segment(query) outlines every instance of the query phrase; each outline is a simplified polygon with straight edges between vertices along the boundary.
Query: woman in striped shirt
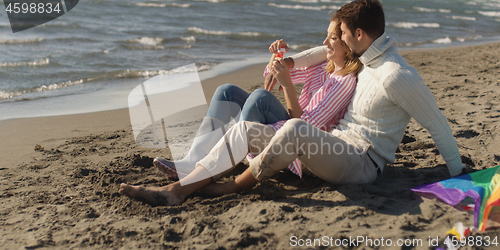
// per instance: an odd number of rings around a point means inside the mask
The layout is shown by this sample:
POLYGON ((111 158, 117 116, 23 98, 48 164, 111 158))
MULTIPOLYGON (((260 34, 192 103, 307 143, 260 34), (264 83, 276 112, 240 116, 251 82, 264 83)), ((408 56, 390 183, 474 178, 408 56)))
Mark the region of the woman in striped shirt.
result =
MULTIPOLYGON (((356 86, 356 76, 362 66, 359 60, 351 55, 348 46, 341 40, 340 24, 336 18, 332 17, 328 30, 328 34, 323 43, 327 48, 327 62, 308 68, 289 69, 293 64, 293 60, 272 57, 271 61, 267 66, 264 73, 266 77, 266 89, 272 90, 277 81, 280 85, 280 90, 284 91, 288 111, 287 116, 272 122, 261 131, 252 131, 245 127, 245 122, 239 122, 226 133, 223 139, 219 140, 206 157, 192 165, 190 170, 188 165, 181 170, 187 169, 189 174, 184 177, 181 173, 180 165, 175 162, 177 170, 173 169, 172 162, 157 158, 154 162, 161 172, 174 177, 177 173, 182 180, 173 184, 158 188, 134 186, 122 184, 120 188, 120 193, 135 198, 140 198, 153 203, 180 204, 191 193, 211 183, 230 170, 249 153, 258 154, 263 148, 259 146, 254 147, 252 142, 257 141, 259 145, 264 145, 269 142, 261 141, 263 134, 275 133, 289 118, 299 118, 310 123, 323 131, 329 131, 335 126, 345 113, 356 86), (305 83, 301 95, 297 98, 294 86, 297 83, 305 83), (161 201, 156 198, 163 196, 166 200, 161 201), (174 190, 176 195, 171 195, 174 190)), ((231 111, 234 107, 227 100, 220 103, 215 103, 213 98, 208 114, 214 111, 214 104, 231 111)), ((298 159, 289 166, 293 172, 301 176, 302 172, 300 164, 298 159)), ((279 47, 286 46, 285 42, 280 40, 273 43, 270 47, 270 52, 275 53, 279 47)), ((273 95, 267 95, 252 104, 266 102, 273 98, 277 100, 273 95)), ((245 117, 245 106, 251 108, 243 99, 242 113, 242 120, 253 120, 245 117)), ((281 104, 277 105, 270 105, 276 108, 282 108, 281 104)), ((266 124, 265 120, 260 122, 266 124)), ((266 90, 258 90, 262 92, 266 90)))
MULTIPOLYGON (((285 94, 288 110, 291 118, 299 118, 324 131, 331 131, 338 122, 344 115, 355 88, 357 79, 356 75, 361 68, 361 64, 357 58, 350 57, 347 52, 349 50, 346 44, 334 32, 325 39, 325 45, 330 46, 326 62, 311 67, 299 68, 293 68, 289 70, 290 80, 286 72, 288 65, 279 68, 279 61, 272 57, 271 62, 265 69, 264 77, 274 76, 269 68, 278 67, 279 72, 282 76, 282 81, 280 81, 280 91, 286 89, 285 94), (305 83, 299 98, 296 97, 294 88, 290 85, 298 83, 305 83), (327 43, 329 39, 334 40, 331 45, 327 43), (286 88, 282 85, 288 85, 286 88)), ((300 176, 302 176, 300 160, 298 158, 288 167, 291 171, 300 176)), ((268 125, 276 131, 282 127, 287 120, 282 120, 268 125)), ((271 51, 286 44, 282 39, 272 44, 270 48, 271 51)), ((254 154, 248 154, 247 159, 251 160, 254 154)), ((273 88, 273 82, 269 88, 273 88)))

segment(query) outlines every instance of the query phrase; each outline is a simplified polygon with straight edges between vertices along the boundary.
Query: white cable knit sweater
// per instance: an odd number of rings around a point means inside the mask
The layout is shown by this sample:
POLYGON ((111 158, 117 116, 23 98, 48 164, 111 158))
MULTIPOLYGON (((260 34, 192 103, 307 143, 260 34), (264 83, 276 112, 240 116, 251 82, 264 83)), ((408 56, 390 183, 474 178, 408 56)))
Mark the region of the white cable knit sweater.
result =
MULTIPOLYGON (((347 134, 367 142, 371 145, 368 154, 381 167, 387 164, 394 162, 396 150, 402 139, 407 125, 412 117, 429 131, 441 154, 446 162, 449 171, 452 176, 460 174, 463 166, 455 139, 447 121, 438 108, 433 95, 415 69, 409 65, 397 52, 397 44, 393 38, 384 34, 373 42, 365 53, 359 58, 364 66, 358 77, 358 83, 352 101, 344 118, 340 120, 338 128, 347 134)), ((304 67, 326 59, 326 46, 321 46, 293 56, 295 67, 304 67)))

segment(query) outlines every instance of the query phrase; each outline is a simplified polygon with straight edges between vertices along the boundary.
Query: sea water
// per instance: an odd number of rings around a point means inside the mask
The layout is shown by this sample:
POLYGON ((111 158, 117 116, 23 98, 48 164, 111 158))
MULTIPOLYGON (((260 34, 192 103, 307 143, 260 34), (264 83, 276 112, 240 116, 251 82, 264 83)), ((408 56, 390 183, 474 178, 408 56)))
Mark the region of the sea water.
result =
MULTIPOLYGON (((283 38, 289 43, 292 54, 321 44, 325 37, 331 12, 336 10, 349 1, 339 0, 278 0, 274 1, 252 0, 82 0, 74 9, 57 19, 37 27, 17 33, 12 32, 6 12, 0 10, 0 120, 10 118, 88 112, 126 107, 127 93, 136 86, 147 79, 170 71, 181 66, 195 63, 198 70, 207 77, 216 75, 214 67, 220 71, 227 71, 238 65, 267 61, 269 56, 268 47, 274 40, 283 38)), ((500 0, 383 0, 382 2, 386 16, 386 29, 388 34, 396 38, 401 48, 420 48, 465 45, 500 40, 500 0)))

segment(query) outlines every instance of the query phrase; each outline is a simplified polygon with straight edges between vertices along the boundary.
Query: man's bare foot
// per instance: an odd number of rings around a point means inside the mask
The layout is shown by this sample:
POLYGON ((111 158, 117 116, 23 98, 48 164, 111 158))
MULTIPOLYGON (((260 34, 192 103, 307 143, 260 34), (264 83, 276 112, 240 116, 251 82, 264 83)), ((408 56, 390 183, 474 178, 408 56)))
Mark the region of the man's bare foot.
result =
POLYGON ((174 192, 172 192, 174 184, 161 187, 149 187, 135 186, 122 183, 120 186, 119 192, 121 195, 125 195, 135 199, 143 200, 148 203, 152 205, 178 205, 183 204, 184 198, 174 194, 174 192))

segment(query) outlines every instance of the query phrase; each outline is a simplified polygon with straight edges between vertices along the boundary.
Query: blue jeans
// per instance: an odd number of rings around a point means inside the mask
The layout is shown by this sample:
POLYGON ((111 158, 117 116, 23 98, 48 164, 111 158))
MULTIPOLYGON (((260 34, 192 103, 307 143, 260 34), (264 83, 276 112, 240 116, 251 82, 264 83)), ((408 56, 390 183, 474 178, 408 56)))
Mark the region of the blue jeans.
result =
POLYGON ((250 94, 237 86, 230 84, 223 84, 217 88, 212 98, 207 115, 209 117, 215 118, 227 124, 232 119, 238 119, 239 115, 239 121, 249 121, 258 122, 264 124, 271 124, 282 120, 286 120, 290 119, 288 112, 277 98, 269 91, 262 89, 258 89, 250 94))

